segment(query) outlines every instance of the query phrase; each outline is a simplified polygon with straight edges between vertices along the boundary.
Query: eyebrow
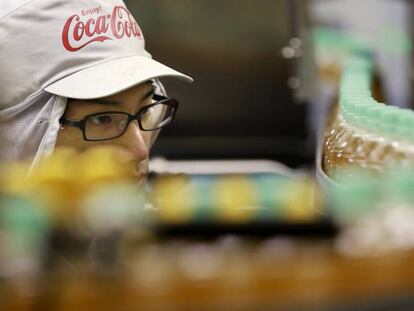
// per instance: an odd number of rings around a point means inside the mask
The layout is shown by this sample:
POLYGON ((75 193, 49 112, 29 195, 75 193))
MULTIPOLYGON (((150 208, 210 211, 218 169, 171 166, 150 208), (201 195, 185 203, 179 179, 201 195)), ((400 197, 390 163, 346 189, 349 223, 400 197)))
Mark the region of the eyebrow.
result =
MULTIPOLYGON (((96 98, 98 99, 94 99, 90 100, 91 103, 95 103, 99 104, 104 105, 121 106, 121 103, 115 100, 113 100, 102 98, 96 98)), ((151 87, 139 100, 139 102, 141 102, 145 100, 154 94, 155 90, 155 88, 152 84, 151 87)))

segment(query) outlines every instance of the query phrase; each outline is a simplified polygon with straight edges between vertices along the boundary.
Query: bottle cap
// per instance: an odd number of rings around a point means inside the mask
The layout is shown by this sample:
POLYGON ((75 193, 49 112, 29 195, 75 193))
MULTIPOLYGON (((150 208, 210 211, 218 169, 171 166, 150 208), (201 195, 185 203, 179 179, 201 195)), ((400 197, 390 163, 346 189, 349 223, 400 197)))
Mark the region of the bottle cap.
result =
POLYGON ((406 109, 399 109, 397 113, 397 119, 396 124, 397 122, 396 131, 396 136, 400 139, 407 142, 413 142, 414 134, 413 135, 414 131, 413 132, 414 126, 414 113, 412 110, 406 109))
POLYGON ((384 106, 382 110, 380 110, 378 121, 378 130, 380 134, 386 136, 390 138, 395 136, 397 126, 397 122, 398 108, 394 106, 384 106))
POLYGON ((369 107, 365 112, 367 116, 366 121, 366 123, 365 127, 371 132, 376 133, 378 132, 377 128, 378 124, 378 118, 384 106, 384 105, 379 103, 375 104, 375 103, 369 107))

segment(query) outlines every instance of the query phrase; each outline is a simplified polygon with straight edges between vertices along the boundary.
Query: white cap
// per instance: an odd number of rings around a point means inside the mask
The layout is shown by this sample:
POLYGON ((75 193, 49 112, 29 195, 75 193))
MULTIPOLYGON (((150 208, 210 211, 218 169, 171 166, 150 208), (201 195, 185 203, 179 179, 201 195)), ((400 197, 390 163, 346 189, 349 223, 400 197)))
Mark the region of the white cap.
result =
POLYGON ((11 106, 39 90, 44 90, 55 95, 80 99, 88 99, 109 96, 151 79, 167 76, 175 76, 191 83, 191 78, 160 63, 155 61, 145 49, 145 41, 141 30, 134 18, 121 0, 72 0, 68 1, 56 0, 31 0, 0 18, 0 108, 11 106))

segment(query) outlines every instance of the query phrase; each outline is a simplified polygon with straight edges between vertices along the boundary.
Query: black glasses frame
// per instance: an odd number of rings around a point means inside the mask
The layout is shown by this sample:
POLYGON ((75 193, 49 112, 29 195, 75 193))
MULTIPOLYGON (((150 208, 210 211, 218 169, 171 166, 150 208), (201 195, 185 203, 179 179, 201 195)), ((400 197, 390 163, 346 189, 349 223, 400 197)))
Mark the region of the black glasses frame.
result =
POLYGON ((72 126, 78 128, 82 131, 83 139, 86 141, 105 141, 114 139, 119 137, 123 135, 126 131, 131 121, 137 120, 139 128, 143 131, 152 131, 157 130, 171 123, 174 119, 176 112, 178 108, 178 101, 173 98, 169 98, 162 96, 154 94, 153 99, 157 101, 152 104, 141 107, 136 114, 132 115, 126 112, 116 111, 105 111, 88 115, 80 120, 71 120, 63 118, 63 117, 59 120, 60 124, 72 126), (89 118, 106 113, 128 115, 128 120, 123 131, 118 135, 110 138, 100 139, 88 139, 86 135, 86 123, 89 118), (143 110, 162 104, 172 107, 172 113, 171 118, 169 122, 163 125, 153 129, 148 130, 143 127, 141 121, 140 116, 143 110))

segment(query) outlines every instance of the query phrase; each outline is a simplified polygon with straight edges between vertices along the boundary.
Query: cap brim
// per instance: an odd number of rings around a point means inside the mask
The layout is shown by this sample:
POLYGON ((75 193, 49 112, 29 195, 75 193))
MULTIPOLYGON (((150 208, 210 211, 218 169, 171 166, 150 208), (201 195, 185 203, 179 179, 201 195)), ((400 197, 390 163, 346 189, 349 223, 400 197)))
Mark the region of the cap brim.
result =
POLYGON ((45 87, 44 90, 50 93, 64 97, 80 99, 90 99, 110 96, 130 88, 141 83, 154 78, 167 77, 169 76, 178 78, 188 82, 193 82, 192 78, 168 67, 150 58, 141 56, 131 56, 113 60, 95 65, 82 70, 61 79, 45 87))

